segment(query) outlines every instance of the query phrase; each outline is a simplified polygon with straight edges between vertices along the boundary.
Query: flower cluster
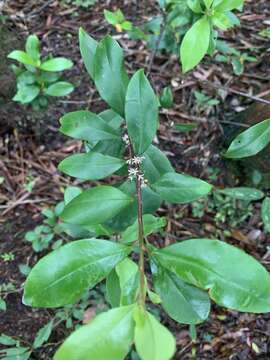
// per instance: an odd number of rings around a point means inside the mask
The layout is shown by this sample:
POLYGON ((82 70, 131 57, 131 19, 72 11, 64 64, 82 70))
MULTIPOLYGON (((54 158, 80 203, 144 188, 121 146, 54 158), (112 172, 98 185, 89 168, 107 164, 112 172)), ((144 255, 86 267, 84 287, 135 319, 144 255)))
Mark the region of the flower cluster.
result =
POLYGON ((134 156, 134 157, 126 161, 129 166, 128 173, 128 177, 130 181, 133 181, 136 177, 141 183, 142 187, 145 187, 147 184, 147 180, 144 179, 144 175, 139 168, 139 166, 143 161, 146 158, 142 156, 141 157, 137 156, 134 156))

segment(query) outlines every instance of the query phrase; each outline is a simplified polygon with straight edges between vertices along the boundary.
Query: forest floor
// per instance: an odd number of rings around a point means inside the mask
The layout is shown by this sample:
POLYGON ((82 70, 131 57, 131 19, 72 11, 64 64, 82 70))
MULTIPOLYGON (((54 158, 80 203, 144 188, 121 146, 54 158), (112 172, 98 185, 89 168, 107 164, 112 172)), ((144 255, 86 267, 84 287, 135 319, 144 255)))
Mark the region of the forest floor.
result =
MULTIPOLYGON (((32 344, 38 330, 55 315, 55 311, 26 308, 22 303, 22 290, 25 279, 19 268, 22 263, 31 266, 47 251, 39 253, 34 252, 30 243, 25 241, 25 233, 43 222, 42 210, 62 200, 64 187, 79 184, 58 172, 57 165, 64 157, 82 149, 79 142, 69 140, 58 133, 59 119, 65 113, 82 109, 90 109, 95 112, 106 108, 96 92, 83 65, 79 50, 77 33, 80 26, 97 39, 112 32, 124 48, 126 63, 130 74, 139 68, 147 70, 151 57, 151 51, 140 41, 131 40, 123 33, 117 33, 104 21, 103 10, 121 8, 128 18, 140 23, 158 11, 154 1, 147 1, 147 7, 143 10, 141 4, 137 10, 132 1, 100 1, 91 8, 81 9, 57 0, 9 0, 4 7, 2 25, 20 39, 25 39, 28 34, 37 34, 42 42, 43 52, 72 59, 75 65, 65 76, 76 85, 75 91, 68 97, 52 102, 46 111, 36 113, 8 100, 8 108, 0 107, 0 176, 4 179, 0 185, 0 226, 1 230, 0 251, 0 294, 7 302, 7 311, 0 311, 0 332, 18 339, 25 345, 32 344), (7 260, 3 254, 14 254, 7 260)), ((181 74, 178 58, 165 53, 159 54, 155 57, 150 76, 151 81, 158 94, 164 86, 172 85, 175 102, 173 110, 162 110, 157 142, 159 147, 166 153, 177 171, 200 177, 218 186, 242 184, 247 180, 242 171, 234 172, 235 166, 223 160, 221 154, 232 122, 244 121, 239 114, 253 103, 252 95, 262 98, 270 94, 269 85, 270 76, 269 65, 269 39, 259 34, 270 24, 270 5, 267 0, 246 1, 245 11, 240 15, 241 26, 223 34, 222 38, 239 50, 257 57, 258 61, 246 64, 244 72, 241 76, 234 75, 230 64, 216 62, 208 58, 192 72, 185 75, 181 74), (202 109, 196 102, 193 91, 199 91, 219 100, 219 105, 202 109), (184 123, 195 122, 199 125, 192 133, 181 133, 173 128, 173 123, 184 123)), ((226 360, 269 359, 270 320, 269 315, 242 314, 213 305, 209 319, 197 327, 198 335, 197 341, 191 342, 188 327, 170 320, 163 312, 159 312, 160 317, 176 336, 178 349, 174 359, 226 360)), ((199 216, 197 207, 188 205, 164 206, 157 212, 168 217, 168 225, 161 237, 153 236, 152 241, 161 245, 192 237, 219 237, 243 249, 254 256, 266 267, 270 266, 269 238, 264 231, 259 215, 261 203, 253 203, 253 214, 242 221, 235 221, 243 209, 236 210, 233 218, 227 217, 223 223, 216 220, 214 211, 206 207, 199 216)), ((51 359, 57 347, 70 332, 62 321, 54 330, 48 342, 42 347, 33 351, 31 359, 51 359)), ((105 305, 101 287, 99 292, 92 293, 87 310, 105 305)), ((233 132, 239 131, 238 127, 232 126, 233 132)), ((258 113, 257 121, 264 120, 258 113)))

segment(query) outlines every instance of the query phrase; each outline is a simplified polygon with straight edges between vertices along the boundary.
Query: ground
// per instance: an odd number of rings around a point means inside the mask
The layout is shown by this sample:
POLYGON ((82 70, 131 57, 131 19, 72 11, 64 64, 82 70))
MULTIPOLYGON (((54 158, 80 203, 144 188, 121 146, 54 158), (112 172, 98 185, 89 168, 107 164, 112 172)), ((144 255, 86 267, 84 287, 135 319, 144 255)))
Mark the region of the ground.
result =
MULTIPOLYGON (((4 181, 0 186, 0 219, 1 231, 0 254, 14 253, 14 260, 5 261, 0 257, 0 284, 13 283, 14 289, 8 294, 3 294, 7 302, 7 311, 0 313, 0 332, 21 339, 23 344, 31 344, 37 331, 52 318, 54 311, 31 309, 22 305, 22 289, 25 278, 18 269, 20 264, 34 265, 46 251, 37 254, 24 239, 25 232, 32 229, 42 221, 41 210, 60 201, 65 187, 76 182, 58 172, 57 165, 65 156, 79 150, 81 146, 78 142, 69 140, 58 133, 59 119, 65 112, 83 109, 97 111, 105 109, 105 105, 99 98, 84 68, 79 51, 77 33, 80 25, 97 39, 114 30, 107 25, 103 17, 103 9, 121 8, 129 19, 142 19, 157 11, 155 1, 149 1, 145 11, 141 2, 138 9, 131 1, 101 1, 91 8, 79 9, 60 1, 23 1, 11 0, 6 2, 2 27, 22 40, 29 34, 36 33, 42 41, 43 52, 71 58, 76 66, 65 74, 76 86, 76 90, 70 96, 51 103, 46 112, 35 113, 9 100, 5 100, 0 112, 0 176, 4 177, 4 181), (29 193, 24 185, 35 179, 33 190, 29 193)), ((167 154, 177 171, 207 179, 212 175, 213 169, 221 169, 212 182, 218 186, 242 184, 247 180, 244 171, 233 172, 235 167, 223 160, 221 153, 228 137, 240 129, 231 122, 243 122, 248 123, 254 121, 236 114, 257 102, 254 97, 261 98, 269 95, 269 40, 258 34, 269 25, 270 6, 266 0, 248 1, 241 17, 241 27, 225 33, 221 36, 239 50, 255 52, 258 59, 257 63, 248 63, 242 76, 234 76, 230 64, 217 63, 208 58, 192 72, 185 75, 181 74, 177 57, 159 53, 154 60, 150 77, 153 85, 158 93, 165 86, 172 85, 176 104, 172 110, 162 111, 160 129, 156 141, 159 147, 167 154), (220 100, 220 105, 212 110, 210 114, 197 108, 193 94, 196 89, 220 100), (172 123, 198 122, 197 131, 190 133, 180 133, 173 128, 172 123)), ((268 315, 243 314, 213 305, 210 319, 198 327, 198 339, 194 343, 190 339, 187 326, 177 324, 161 312, 160 317, 176 336, 178 349, 174 359, 232 359, 270 359, 269 346, 270 326, 268 315)), ((160 239, 155 236, 149 239, 160 246, 191 237, 212 237, 218 234, 223 239, 229 223, 216 224, 213 213, 207 212, 200 218, 195 218, 190 206, 177 206, 159 208, 159 214, 168 217, 168 226, 160 239)), ((239 226, 234 227, 227 241, 243 249, 254 256, 269 269, 270 256, 266 249, 270 239, 264 232, 259 216, 261 203, 254 204, 254 213, 239 226)), ((148 69, 151 53, 142 42, 130 40, 122 33, 114 34, 124 48, 128 71, 132 73, 139 68, 148 69)), ((57 327, 44 347, 33 351, 32 359, 51 359, 56 348, 71 331, 62 324, 57 327)))

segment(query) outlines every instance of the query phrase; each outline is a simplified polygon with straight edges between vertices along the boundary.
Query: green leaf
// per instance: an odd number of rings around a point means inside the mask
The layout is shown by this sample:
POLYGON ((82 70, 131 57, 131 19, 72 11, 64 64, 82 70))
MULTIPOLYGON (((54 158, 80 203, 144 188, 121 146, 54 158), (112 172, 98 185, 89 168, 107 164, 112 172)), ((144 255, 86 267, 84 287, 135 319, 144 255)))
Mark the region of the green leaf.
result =
POLYGON ((104 16, 106 20, 109 24, 114 25, 122 24, 125 20, 125 18, 123 12, 119 9, 114 12, 109 11, 105 9, 104 12, 104 16))
POLYGON ((232 26, 230 19, 226 16, 227 15, 222 13, 216 12, 215 12, 212 18, 213 24, 222 30, 226 30, 232 26))
POLYGON ((38 37, 35 35, 31 35, 29 36, 28 36, 25 49, 27 54, 36 62, 39 60, 40 56, 39 48, 40 44, 38 37))
POLYGON ((54 72, 63 71, 72 68, 73 64, 74 63, 70 60, 63 57, 60 57, 56 58, 50 59, 41 64, 40 69, 45 71, 54 72))
POLYGON ((6 311, 7 308, 5 300, 0 297, 0 311, 6 311))
POLYGON ((241 250, 228 244, 217 240, 203 239, 193 239, 172 245, 161 250, 156 250, 153 255, 157 258, 158 262, 169 270, 176 273, 182 280, 193 285, 208 291, 210 298, 220 305, 232 309, 245 312, 264 313, 270 311, 270 275, 264 267, 252 257, 248 255, 241 250))
MULTIPOLYGON (((64 194, 64 205, 67 205, 69 203, 76 197, 82 193, 82 189, 81 189, 78 187, 72 186, 70 186, 66 188, 64 194)), ((59 215, 61 214, 62 210, 61 210, 59 215)))
POLYGON ((189 123, 191 124, 176 124, 174 125, 175 129, 176 129, 182 132, 187 132, 192 131, 196 129, 197 129, 198 125, 199 124, 193 123, 189 123))
POLYGON ((97 239, 86 239, 72 242, 59 248, 41 259, 34 267, 27 278, 24 291, 23 304, 34 307, 57 307, 75 303, 81 296, 86 289, 94 287, 98 283, 105 278, 116 265, 127 256, 130 251, 129 247, 109 241, 97 239))
MULTIPOLYGON (((134 197, 134 201, 126 208, 119 213, 116 217, 106 223, 106 226, 108 226, 117 232, 121 232, 125 230, 129 226, 135 222, 137 218, 137 207, 136 190, 136 186, 134 182, 127 181, 118 188, 125 193, 129 195, 134 197)), ((147 187, 143 187, 142 190, 143 210, 143 214, 149 214, 153 213, 160 207, 161 203, 160 196, 153 191, 147 187)))
POLYGON ((219 12, 223 12, 235 9, 243 5, 244 1, 242 0, 223 0, 222 2, 218 1, 220 3, 215 6, 215 2, 214 5, 214 10, 219 12))
POLYGON ((207 52, 209 46, 211 29, 210 28, 210 24, 208 19, 205 15, 193 25, 188 31, 185 35, 181 44, 180 52, 180 56, 182 64, 183 71, 184 73, 190 70, 196 66, 203 58, 207 52))
POLYGON ((53 320, 51 320, 51 321, 41 328, 38 332, 35 338, 33 346, 35 350, 36 349, 40 347, 46 342, 47 342, 50 336, 53 329, 53 320))
POLYGON ((59 170, 63 172, 68 175, 81 179, 86 180, 96 180, 104 178, 114 173, 118 170, 125 165, 125 161, 121 159, 115 158, 107 155, 103 155, 99 153, 90 152, 85 154, 77 154, 70 156, 62 161, 58 166, 59 170))
POLYGON ((160 178, 156 183, 152 185, 153 189, 160 195, 162 199, 172 203, 186 203, 191 202, 195 200, 208 194, 211 190, 212 186, 206 182, 196 178, 186 175, 175 173, 167 173, 160 178))
POLYGON ((110 310, 97 316, 89 325, 83 326, 76 331, 71 335, 67 339, 57 352, 54 359, 57 360, 84 360, 88 359, 99 360, 124 360, 126 357, 133 341, 134 331, 134 322, 132 316, 134 305, 117 308, 110 310))
MULTIPOLYGON (((108 155, 113 157, 122 158, 124 153, 125 149, 124 143, 121 137, 119 136, 117 140, 116 139, 112 139, 99 141, 92 147, 92 151, 101 153, 105 155, 108 155)), ((116 130, 120 129, 121 125, 123 124, 124 120, 120 115, 116 113, 112 110, 107 110, 103 112, 98 115, 110 126, 114 129, 116 130)))
POLYGON ((110 126, 99 116, 95 114, 88 111, 77 111, 66 114, 60 120, 61 126, 60 131, 65 134, 73 138, 78 139, 85 140, 90 142, 95 143, 100 140, 119 139, 119 132, 110 126))
POLYGON ((244 64, 238 56, 233 56, 231 59, 231 65, 232 63, 234 73, 239 76, 240 75, 244 72, 244 64))
POLYGON ((94 60, 94 78, 96 86, 102 99, 106 101, 114 111, 123 116, 124 114, 125 99, 127 86, 129 81, 123 62, 123 50, 115 40, 109 36, 107 36, 98 44, 94 60), (108 81, 114 85, 112 86, 108 86, 108 81))
POLYGON ((261 213, 262 218, 265 230, 268 233, 270 233, 270 198, 268 197, 266 197, 263 202, 262 204, 261 213))
POLYGON ((79 30, 79 42, 81 55, 85 66, 91 78, 94 80, 94 59, 98 43, 81 28, 79 30))
POLYGON ((17 92, 13 98, 13 100, 19 102, 23 104, 26 104, 31 102, 39 95, 40 91, 39 87, 34 85, 30 85, 26 86, 23 86, 19 88, 17 92))
POLYGON ((135 344, 136 350, 142 360, 170 360, 173 356, 175 352, 176 348, 175 340, 169 330, 159 323, 154 316, 147 312, 138 308, 137 309, 136 313, 140 312, 140 314, 135 314, 135 320, 136 324, 135 329, 135 344))
POLYGON ((106 279, 106 300, 109 302, 112 307, 118 307, 120 304, 121 293, 119 277, 118 276, 115 269, 113 269, 106 279))
POLYGON ((30 56, 30 55, 23 51, 17 50, 13 50, 7 57, 10 59, 12 59, 17 61, 25 65, 30 65, 35 67, 37 66, 37 62, 33 59, 30 56))
POLYGON ((267 119, 251 127, 243 132, 234 139, 224 156, 227 158, 232 158, 236 159, 239 158, 243 158, 255 155, 268 145, 270 141, 270 119, 267 119))
POLYGON ((210 8, 213 2, 213 0, 203 0, 206 7, 208 10, 210 8))
POLYGON ((131 259, 127 258, 121 262, 117 265, 115 269, 119 279, 120 291, 121 289, 120 306, 133 304, 136 300, 137 294, 139 287, 139 277, 138 266, 131 259))
POLYGON ((161 267, 154 264, 152 267, 152 272, 154 276, 154 288, 161 298, 163 307, 170 317, 176 321, 183 324, 197 324, 202 322, 207 319, 210 309, 210 300, 207 292, 201 290, 193 286, 186 283, 173 273, 161 267))
MULTIPOLYGON (((143 219, 144 235, 147 236, 154 232, 155 232, 162 228, 166 226, 167 222, 166 218, 158 218, 152 215, 148 214, 144 215, 143 214, 143 219)), ((138 240, 138 223, 136 219, 136 222, 132 225, 126 229, 122 235, 122 243, 131 243, 138 240)))
POLYGON ((45 91, 46 94, 52 96, 58 97, 59 96, 65 96, 69 94, 74 90, 74 86, 71 83, 63 81, 59 81, 61 82, 57 82, 49 86, 45 91))
POLYGON ((1 334, 0 337, 0 344, 3 345, 11 346, 12 345, 16 345, 17 341, 11 337, 4 334, 1 334))
POLYGON ((160 98, 160 103, 163 108, 172 108, 173 106, 174 99, 173 98, 173 94, 171 88, 172 87, 165 87, 162 91, 160 98))
POLYGON ((174 172, 174 170, 170 162, 164 153, 156 147, 152 145, 150 145, 146 152, 143 154, 144 158, 143 163, 142 161, 141 167, 146 179, 152 184, 159 180, 161 176, 169 172, 174 172))
POLYGON ((261 191, 254 188, 244 187, 236 187, 234 188, 226 188, 221 190, 217 190, 217 192, 233 198, 236 199, 246 201, 254 201, 262 199, 264 197, 264 193, 261 191))
POLYGON ((202 13, 202 8, 200 2, 200 0, 188 0, 187 3, 188 7, 195 13, 198 14, 202 13))
POLYGON ((70 202, 64 209, 60 217, 65 221, 72 224, 85 225, 101 224, 107 220, 111 219, 133 202, 133 198, 127 195, 118 189, 110 186, 98 186, 85 191, 70 202))
POLYGON ((143 70, 138 70, 133 76, 129 83, 127 91, 126 99, 125 112, 128 131, 135 154, 141 154, 145 152, 151 144, 158 128, 158 100, 149 82, 145 76, 143 70))

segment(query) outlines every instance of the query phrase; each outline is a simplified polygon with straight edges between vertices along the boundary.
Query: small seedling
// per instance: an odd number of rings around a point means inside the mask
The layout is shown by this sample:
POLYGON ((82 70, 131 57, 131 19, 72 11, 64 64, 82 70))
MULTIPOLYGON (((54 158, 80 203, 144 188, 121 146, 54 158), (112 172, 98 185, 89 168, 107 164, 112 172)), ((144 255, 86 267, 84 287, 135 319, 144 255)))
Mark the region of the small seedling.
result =
POLYGON ((20 66, 13 65, 13 70, 16 76, 17 82, 17 93, 12 99, 23 104, 31 104, 34 110, 38 110, 47 107, 49 97, 54 97, 65 96, 69 94, 73 91, 74 87, 71 83, 62 80, 62 74, 64 70, 70 69, 73 65, 73 62, 63 57, 58 57, 54 58, 50 55, 41 60, 40 45, 40 41, 36 35, 30 35, 27 39, 25 47, 25 51, 19 50, 13 50, 7 57, 11 59, 19 62, 20 66))

